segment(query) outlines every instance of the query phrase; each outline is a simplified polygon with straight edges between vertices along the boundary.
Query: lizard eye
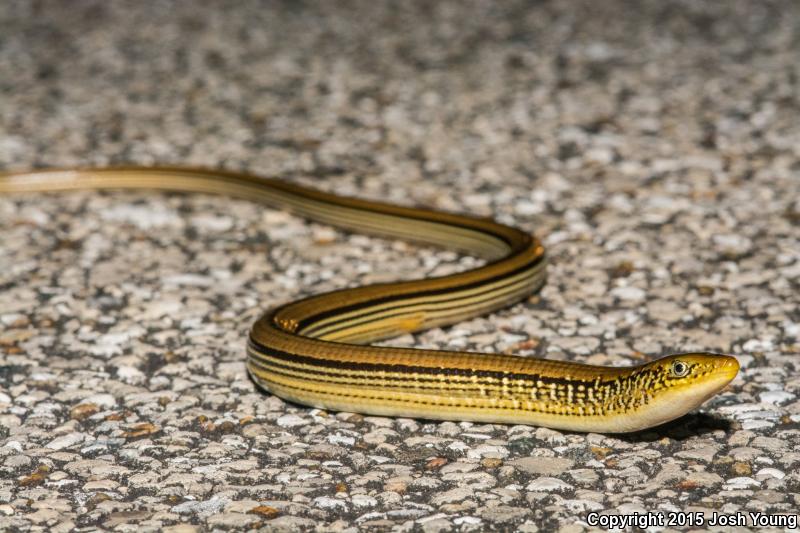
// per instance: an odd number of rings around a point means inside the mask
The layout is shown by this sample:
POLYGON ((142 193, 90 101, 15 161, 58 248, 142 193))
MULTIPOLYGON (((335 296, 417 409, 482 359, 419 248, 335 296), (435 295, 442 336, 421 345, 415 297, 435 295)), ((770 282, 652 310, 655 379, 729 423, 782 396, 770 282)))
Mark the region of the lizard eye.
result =
POLYGON ((689 372, 690 368, 688 364, 684 362, 679 360, 675 360, 672 364, 670 369, 670 373, 672 377, 680 378, 686 376, 689 372))

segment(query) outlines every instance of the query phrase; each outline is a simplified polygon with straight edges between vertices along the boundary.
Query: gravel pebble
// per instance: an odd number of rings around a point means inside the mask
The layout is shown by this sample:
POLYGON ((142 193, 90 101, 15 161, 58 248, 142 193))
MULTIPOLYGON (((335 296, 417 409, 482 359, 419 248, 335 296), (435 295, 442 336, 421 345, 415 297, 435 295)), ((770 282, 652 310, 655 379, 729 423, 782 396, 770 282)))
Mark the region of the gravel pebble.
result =
POLYGON ((561 492, 568 491, 573 489, 572 485, 571 485, 556 478, 548 477, 541 477, 528 484, 526 488, 527 491, 561 492))
POLYGON ((74 446, 81 443, 86 439, 86 435, 81 433, 73 432, 54 439, 47 444, 46 447, 55 450, 60 450, 74 446))

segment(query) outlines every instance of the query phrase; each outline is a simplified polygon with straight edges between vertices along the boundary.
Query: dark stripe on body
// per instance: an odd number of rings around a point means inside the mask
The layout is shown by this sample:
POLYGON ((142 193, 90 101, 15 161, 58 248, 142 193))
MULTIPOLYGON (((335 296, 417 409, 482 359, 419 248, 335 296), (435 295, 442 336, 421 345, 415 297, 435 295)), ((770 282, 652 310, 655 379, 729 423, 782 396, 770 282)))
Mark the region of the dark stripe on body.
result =
MULTIPOLYGON (((465 290, 478 287, 495 282, 533 268, 545 259, 545 255, 539 255, 531 261, 513 270, 481 280, 457 286, 406 293, 375 298, 325 311, 306 317, 298 322, 297 331, 301 331, 311 326, 316 321, 335 316, 343 313, 365 309, 378 304, 389 303, 400 300, 450 293, 454 291, 465 290)), ((326 296, 340 292, 350 291, 353 289, 342 289, 319 295, 311 296, 305 300, 326 296)), ((288 307, 304 301, 298 300, 275 309, 273 315, 288 307)), ((397 308, 404 307, 400 304, 397 308)), ((417 304, 405 304, 409 305, 419 305, 417 304)), ((354 317, 346 317, 350 319, 354 317)))
MULTIPOLYGON (((352 362, 310 357, 304 355, 294 354, 266 346, 254 340, 251 335, 248 345, 248 351, 251 357, 260 352, 273 357, 295 363, 322 369, 328 368, 354 372, 365 372, 373 374, 377 372, 392 372, 414 374, 425 374, 440 377, 459 376, 469 378, 476 375, 478 379, 515 380, 541 381, 544 385, 536 388, 544 388, 553 384, 567 386, 584 385, 587 390, 594 387, 595 379, 586 380, 579 378, 557 378, 535 374, 514 373, 499 371, 455 368, 414 366, 397 364, 352 362)), ((607 380, 600 379, 601 384, 612 383, 620 378, 612 378, 607 380)), ((407 376, 409 381, 417 380, 417 376, 407 376)), ((324 370, 314 370, 314 372, 324 372, 324 370)), ((456 352, 459 356, 463 354, 456 352)))
POLYGON ((318 326, 310 325, 307 330, 297 330, 298 335, 313 337, 321 329, 325 330, 324 335, 328 335, 376 321, 399 317, 408 313, 404 309, 419 307, 411 312, 426 312, 437 313, 454 309, 464 308, 465 304, 461 300, 470 299, 469 306, 479 308, 480 304, 484 304, 488 302, 499 303, 491 298, 476 301, 480 296, 496 294, 495 300, 500 300, 514 294, 515 291, 524 292, 525 285, 536 281, 534 276, 518 278, 503 285, 491 287, 486 290, 466 295, 461 295, 457 292, 453 293, 453 298, 431 301, 418 302, 399 305, 381 311, 379 316, 373 315, 367 308, 365 313, 344 317, 340 320, 327 323, 318 326), (512 292, 502 294, 500 291, 509 287, 516 287, 512 292), (449 306, 441 306, 448 303, 456 303, 449 306), (426 304, 436 307, 425 308, 426 304), (345 322, 347 323, 339 327, 334 327, 345 322))
POLYGON ((379 215, 413 219, 431 223, 439 224, 446 227, 454 227, 483 234, 498 239, 513 249, 529 243, 532 239, 528 234, 514 228, 508 228, 518 233, 520 238, 516 243, 509 236, 479 226, 480 223, 486 223, 498 226, 497 230, 506 228, 491 220, 483 220, 465 215, 452 213, 438 213, 422 208, 400 206, 348 197, 328 197, 330 193, 302 188, 303 186, 271 179, 265 179, 273 188, 278 189, 314 203, 322 203, 342 208, 356 210, 379 215), (474 221, 476 225, 466 225, 463 221, 474 221), (376 206, 366 204, 366 202, 380 204, 376 206), (462 221, 451 220, 450 217, 462 219, 462 221), (443 215, 446 220, 436 218, 443 215))

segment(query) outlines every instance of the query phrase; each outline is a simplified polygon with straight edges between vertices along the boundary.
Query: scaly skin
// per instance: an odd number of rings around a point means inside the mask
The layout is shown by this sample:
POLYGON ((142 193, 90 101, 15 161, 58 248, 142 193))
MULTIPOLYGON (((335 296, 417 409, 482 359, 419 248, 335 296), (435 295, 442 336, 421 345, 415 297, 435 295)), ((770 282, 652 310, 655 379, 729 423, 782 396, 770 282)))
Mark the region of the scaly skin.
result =
POLYGON ((728 384, 740 368, 734 357, 705 353, 673 355, 636 367, 616 368, 498 355, 379 347, 362 345, 399 334, 450 324, 516 303, 540 288, 545 280, 545 254, 540 242, 524 232, 489 220, 335 196, 281 181, 228 172, 187 168, 133 168, 85 169, 0 174, 0 193, 41 192, 92 188, 115 189, 153 189, 221 194, 288 208, 299 215, 349 229, 456 248, 488 259, 485 266, 448 276, 354 288, 320 295, 287 304, 265 314, 253 325, 248 344, 248 369, 255 382, 263 388, 287 399, 316 407, 381 415, 538 425, 569 430, 615 433, 641 430, 676 418, 695 408, 728 384))

